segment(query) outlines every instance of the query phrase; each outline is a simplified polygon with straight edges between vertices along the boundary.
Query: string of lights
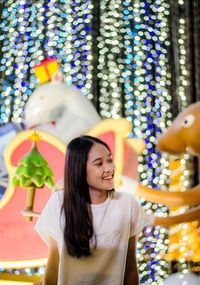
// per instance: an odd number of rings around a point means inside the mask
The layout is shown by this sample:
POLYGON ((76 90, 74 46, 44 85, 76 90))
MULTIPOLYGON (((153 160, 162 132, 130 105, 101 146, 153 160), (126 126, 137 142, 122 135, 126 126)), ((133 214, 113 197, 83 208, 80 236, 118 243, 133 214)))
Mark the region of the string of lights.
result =
POLYGON ((122 104, 123 100, 121 96, 122 92, 122 86, 123 78, 121 74, 124 67, 122 55, 123 45, 123 31, 122 4, 120 0, 114 1, 115 0, 107 1, 109 0, 104 0, 100 2, 100 22, 98 42, 99 55, 98 62, 98 73, 100 93, 99 100, 99 109, 100 115, 104 118, 110 118, 119 119, 122 115, 122 104))
POLYGON ((93 94, 91 93, 92 83, 92 73, 93 65, 92 67, 93 56, 91 51, 92 45, 91 27, 92 13, 93 5, 88 1, 81 1, 77 0, 71 2, 71 6, 66 10, 69 14, 68 15, 70 26, 67 39, 69 39, 69 41, 66 52, 67 52, 67 56, 64 65, 64 71, 66 71, 68 80, 70 81, 83 91, 82 92, 88 99, 93 100, 93 94))
POLYGON ((91 94, 92 76, 92 61, 93 57, 91 51, 92 42, 91 29, 92 10, 93 6, 89 1, 73 1, 69 2, 52 0, 47 3, 41 0, 33 5, 28 1, 24 0, 22 1, 9 1, 3 6, 1 28, 3 32, 1 37, 3 44, 1 51, 2 55, 1 64, 0 68, 2 85, 1 100, 0 124, 4 124, 10 121, 17 124, 21 123, 22 119, 21 117, 24 105, 37 83, 34 73, 33 66, 37 64, 47 57, 56 56, 61 64, 64 75, 64 80, 69 84, 73 84, 82 90, 82 93, 87 96, 89 100, 93 99, 93 94, 91 94))
MULTIPOLYGON (((133 10, 133 25, 129 28, 132 32, 132 41, 133 57, 131 67, 134 79, 132 82, 134 98, 133 113, 133 131, 138 136, 143 138, 146 143, 146 148, 142 156, 139 157, 139 164, 138 169, 141 181, 146 185, 151 185, 156 189, 157 187, 162 188, 166 187, 166 181, 168 177, 168 163, 166 157, 158 152, 155 147, 156 139, 160 134, 171 122, 170 102, 171 98, 167 87, 171 84, 168 60, 169 32, 167 24, 169 12, 169 4, 165 1, 134 1, 133 10)), ((167 230, 156 226, 155 229, 147 228, 139 242, 138 249, 139 249, 138 256, 141 280, 146 284, 159 284, 167 275, 167 269, 168 265, 166 261, 162 259, 162 254, 166 251, 168 242, 167 235, 167 230)), ((167 208, 160 205, 150 203, 140 200, 147 212, 155 212, 159 215, 165 215, 167 212, 167 208)), ((128 59, 129 53, 126 54, 128 59)))
POLYGON ((11 116, 11 112, 12 98, 14 94, 14 89, 12 89, 11 84, 15 78, 14 70, 12 62, 14 61, 13 54, 15 50, 14 45, 14 39, 17 33, 14 28, 17 24, 16 16, 18 8, 18 4, 14 2, 10 9, 3 9, 2 14, 1 29, 5 32, 1 35, 2 45, 2 51, 3 55, 1 59, 1 63, 0 70, 2 75, 5 74, 5 76, 1 76, 2 89, 0 107, 1 105, 1 112, 0 123, 2 124, 8 122, 11 116))

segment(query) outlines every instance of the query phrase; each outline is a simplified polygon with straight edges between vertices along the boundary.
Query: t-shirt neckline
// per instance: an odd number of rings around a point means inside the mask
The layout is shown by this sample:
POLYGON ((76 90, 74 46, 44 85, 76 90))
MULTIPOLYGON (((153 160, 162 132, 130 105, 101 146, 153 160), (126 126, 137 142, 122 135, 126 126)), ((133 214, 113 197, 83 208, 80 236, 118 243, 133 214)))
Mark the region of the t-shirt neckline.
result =
POLYGON ((102 208, 106 206, 112 198, 112 192, 108 191, 108 195, 104 202, 103 202, 99 204, 90 204, 92 209, 102 208))

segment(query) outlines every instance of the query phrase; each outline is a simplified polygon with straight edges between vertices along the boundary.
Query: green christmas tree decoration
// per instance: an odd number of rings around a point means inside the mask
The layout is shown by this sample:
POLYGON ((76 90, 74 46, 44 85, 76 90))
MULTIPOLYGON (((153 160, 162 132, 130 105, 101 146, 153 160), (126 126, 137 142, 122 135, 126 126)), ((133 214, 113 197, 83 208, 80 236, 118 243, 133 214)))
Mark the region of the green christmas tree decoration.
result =
POLYGON ((32 148, 29 153, 22 158, 19 162, 17 168, 13 177, 12 182, 13 186, 15 187, 19 186, 27 190, 27 194, 26 209, 22 212, 26 215, 28 212, 30 215, 27 220, 32 220, 31 213, 33 209, 34 198, 36 189, 42 189, 46 184, 51 190, 54 186, 54 182, 53 177, 54 175, 48 163, 38 150, 36 142, 40 140, 40 136, 36 132, 29 137, 32 142, 33 140, 32 148))

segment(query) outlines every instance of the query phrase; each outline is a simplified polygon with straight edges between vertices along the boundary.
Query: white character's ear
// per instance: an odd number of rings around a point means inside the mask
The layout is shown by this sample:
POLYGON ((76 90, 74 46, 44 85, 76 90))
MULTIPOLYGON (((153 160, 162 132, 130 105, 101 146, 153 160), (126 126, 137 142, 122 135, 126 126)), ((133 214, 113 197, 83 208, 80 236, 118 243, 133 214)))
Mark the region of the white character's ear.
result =
POLYGON ((62 82, 63 80, 63 76, 61 71, 57 71, 59 72, 56 72, 53 76, 51 80, 53 84, 57 84, 62 82))

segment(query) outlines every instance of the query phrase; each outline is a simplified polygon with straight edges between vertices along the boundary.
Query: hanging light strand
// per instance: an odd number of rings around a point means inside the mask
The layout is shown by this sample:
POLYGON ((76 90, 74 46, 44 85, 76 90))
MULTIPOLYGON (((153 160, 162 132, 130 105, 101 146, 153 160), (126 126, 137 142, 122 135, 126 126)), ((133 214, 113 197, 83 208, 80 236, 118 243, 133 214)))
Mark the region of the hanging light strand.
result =
POLYGON ((100 105, 99 104, 100 114, 103 118, 112 118, 117 119, 121 117, 122 113, 122 84, 123 82, 122 71, 124 68, 123 60, 121 56, 123 47, 123 18, 121 1, 105 0, 100 2, 100 34, 98 38, 99 59, 98 68, 98 76, 100 84, 100 95, 99 99, 100 105))
MULTIPOLYGON (((144 139, 146 143, 146 148, 143 155, 139 157, 139 165, 138 169, 141 181, 145 184, 155 188, 159 187, 165 188, 168 175, 168 163, 166 157, 161 155, 155 148, 156 139, 159 135, 170 123, 171 118, 170 107, 171 97, 168 90, 170 83, 170 73, 168 69, 168 50, 169 42, 168 38, 169 34, 167 24, 169 12, 169 4, 165 1, 134 1, 133 9, 129 6, 130 2, 126 0, 125 4, 124 15, 126 21, 126 40, 127 46, 125 52, 125 58, 126 68, 124 74, 126 90, 126 102, 127 106, 132 106, 132 112, 130 107, 126 109, 126 115, 133 123, 133 133, 139 137, 144 139)), ((149 284, 159 284, 167 275, 168 263, 162 259, 162 255, 166 250, 168 241, 166 237, 167 232, 164 228, 156 227, 155 229, 147 228, 138 245, 138 256, 139 264, 143 264, 140 273, 142 283, 149 284)), ((167 208, 156 204, 148 203, 141 199, 142 204, 148 213, 155 212, 159 215, 167 215, 167 208)))

